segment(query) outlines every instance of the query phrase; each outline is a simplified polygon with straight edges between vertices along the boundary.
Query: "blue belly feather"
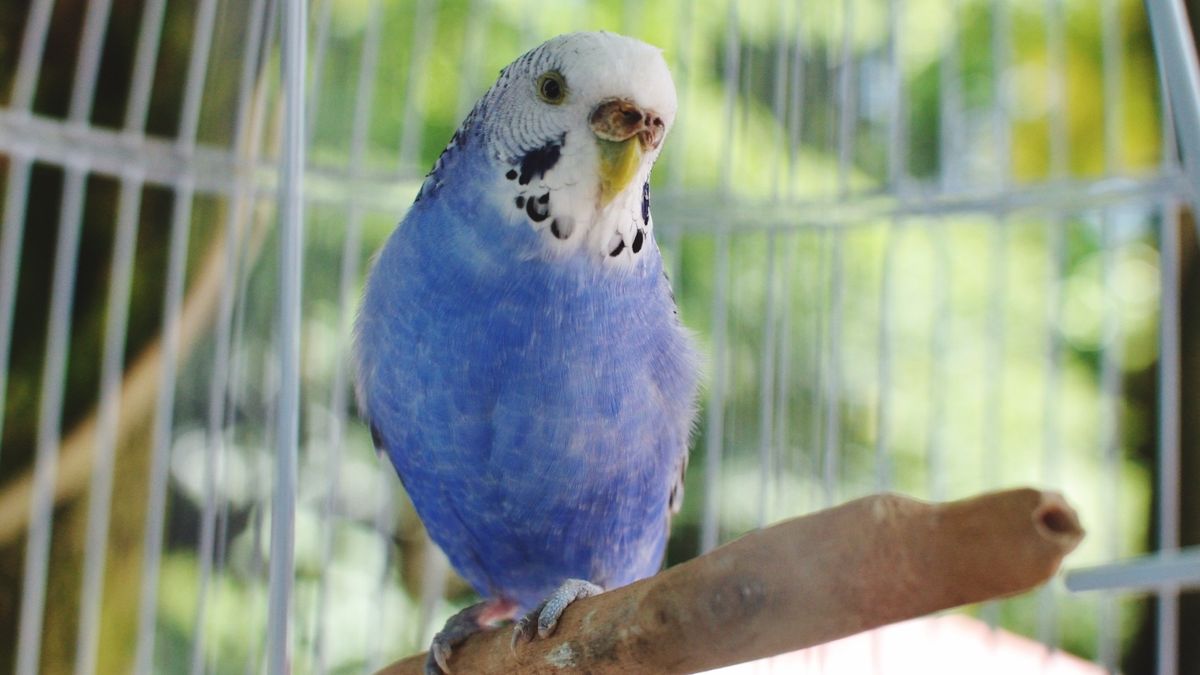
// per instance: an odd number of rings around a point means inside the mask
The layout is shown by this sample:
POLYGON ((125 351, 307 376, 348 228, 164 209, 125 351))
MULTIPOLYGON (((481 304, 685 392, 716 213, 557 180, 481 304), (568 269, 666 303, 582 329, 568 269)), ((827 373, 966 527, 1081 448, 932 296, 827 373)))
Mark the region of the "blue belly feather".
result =
POLYGON ((489 186, 488 162, 477 160, 474 174, 468 162, 455 162, 455 190, 426 190, 388 241, 370 276, 356 331, 361 403, 377 437, 391 459, 431 536, 466 580, 483 596, 509 598, 528 611, 566 578, 582 578, 610 589, 653 574, 661 564, 669 523, 668 500, 685 455, 697 386, 691 341, 678 322, 657 248, 651 244, 631 270, 610 269, 583 255, 553 259, 537 253, 544 244, 528 225, 509 221, 478 197, 489 186))

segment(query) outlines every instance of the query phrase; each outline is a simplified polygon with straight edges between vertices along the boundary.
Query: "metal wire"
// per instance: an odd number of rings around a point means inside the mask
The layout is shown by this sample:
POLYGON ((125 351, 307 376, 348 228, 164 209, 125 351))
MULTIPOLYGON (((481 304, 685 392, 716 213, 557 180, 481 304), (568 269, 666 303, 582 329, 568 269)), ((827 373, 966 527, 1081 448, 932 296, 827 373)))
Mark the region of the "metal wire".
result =
MULTIPOLYGON (((1180 118, 1186 120, 1200 119, 1200 64, 1198 64, 1186 8, 1181 0, 1148 0, 1146 4, 1165 87, 1171 94, 1168 106, 1164 106, 1164 110, 1178 108, 1180 118)), ((1200 131, 1195 124, 1181 124, 1178 131, 1184 149, 1183 158, 1189 174, 1194 208, 1200 198, 1200 131)), ((1164 136, 1164 146, 1173 148, 1174 136, 1164 136)), ((1167 124, 1164 128, 1176 132, 1175 125, 1167 124)))
POLYGON ((193 193, 185 187, 176 193, 172 216, 166 291, 164 298, 162 334, 163 355, 159 378, 154 421, 154 434, 151 458, 150 482, 143 552, 137 645, 134 672, 142 674, 153 672, 156 625, 158 611, 159 577, 163 549, 168 473, 173 432, 182 300, 193 193))
POLYGON ((31 495, 28 539, 26 545, 15 673, 19 675, 33 675, 38 672, 50 546, 54 485, 57 468, 69 343, 77 257, 81 232, 85 182, 85 173, 80 167, 70 166, 67 171, 58 229, 45 357, 42 374, 33 488, 31 495))
POLYGON ((267 671, 272 675, 281 675, 290 672, 291 593, 294 573, 294 528, 299 437, 301 300, 304 235, 304 173, 306 165, 304 108, 307 8, 304 0, 291 0, 283 4, 281 34, 283 81, 285 108, 282 152, 280 157, 278 323, 276 343, 280 382, 276 406, 274 491, 272 500, 267 643, 267 671))
MULTIPOLYGON (((1159 241, 1161 285, 1159 331, 1158 397, 1159 401, 1158 430, 1158 472, 1156 478, 1158 493, 1158 548, 1168 559, 1179 549, 1180 537, 1181 476, 1180 435, 1180 341, 1179 322, 1180 300, 1179 296, 1180 262, 1178 203, 1168 202, 1162 206, 1159 241)), ((1177 658, 1179 651, 1179 587, 1158 589, 1157 661, 1160 675, 1173 675, 1178 671, 1177 658)))
MULTIPOLYGON (((725 427, 725 400, 729 367, 726 361, 728 309, 726 291, 729 281, 729 237, 719 233, 714 240, 716 251, 714 262, 714 292, 712 302, 712 386, 708 406, 705 440, 704 504, 701 528, 701 552, 711 550, 719 543, 720 491, 719 482, 723 451, 725 427)), ((724 61, 725 86, 724 97, 725 109, 724 113, 725 137, 722 152, 721 184, 725 194, 729 194, 732 188, 733 142, 738 85, 740 50, 737 3, 729 3, 724 61)))
POLYGON ((33 105, 40 68, 50 23, 53 0, 37 0, 30 9, 23 35, 23 39, 14 84, 12 97, 9 102, 9 107, 15 111, 25 114, 29 113, 33 105))
MULTIPOLYGON (((24 235, 24 224, 31 165, 28 156, 14 152, 11 156, 7 174, 3 228, 0 232, 0 431, 4 428, 5 414, 7 407, 8 374, 13 331, 18 273, 20 269, 20 256, 24 235)), ((0 446, 0 461, 4 448, 0 446)))
POLYGON ((100 629, 100 614, 114 474, 115 455, 124 355, 133 273, 134 251, 140 216, 141 182, 135 175, 122 182, 118 205, 118 225, 111 266, 113 273, 109 288, 101 373, 100 411, 96 437, 96 457, 89 492, 87 533, 85 547, 75 670, 76 675, 88 675, 95 672, 100 629))

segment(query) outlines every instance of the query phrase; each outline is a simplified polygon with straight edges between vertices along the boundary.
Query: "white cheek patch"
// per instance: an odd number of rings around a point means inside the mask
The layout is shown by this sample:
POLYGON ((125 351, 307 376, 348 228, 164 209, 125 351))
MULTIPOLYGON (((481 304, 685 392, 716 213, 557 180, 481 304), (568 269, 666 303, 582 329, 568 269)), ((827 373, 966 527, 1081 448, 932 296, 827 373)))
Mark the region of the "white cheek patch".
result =
MULTIPOLYGON (((605 267, 628 268, 635 265, 652 241, 647 179, 657 151, 643 158, 643 165, 634 180, 608 204, 600 206, 600 149, 583 113, 578 113, 559 120, 563 125, 511 154, 507 154, 502 146, 491 143, 488 154, 494 161, 497 206, 515 226, 526 226, 538 233, 541 245, 535 254, 551 258, 583 254, 605 267)), ((548 117, 542 103, 529 109, 508 114, 505 119, 513 127, 528 131, 534 124, 527 119, 548 117)))
POLYGON ((562 146, 554 146, 550 143, 526 154, 523 159, 501 167, 502 173, 497 182, 498 205, 516 226, 525 225, 540 234, 545 254, 555 257, 583 252, 605 266, 621 268, 632 267, 651 241, 652 221, 649 212, 648 163, 635 182, 604 208, 598 208, 599 187, 597 151, 593 145, 564 142, 562 146))

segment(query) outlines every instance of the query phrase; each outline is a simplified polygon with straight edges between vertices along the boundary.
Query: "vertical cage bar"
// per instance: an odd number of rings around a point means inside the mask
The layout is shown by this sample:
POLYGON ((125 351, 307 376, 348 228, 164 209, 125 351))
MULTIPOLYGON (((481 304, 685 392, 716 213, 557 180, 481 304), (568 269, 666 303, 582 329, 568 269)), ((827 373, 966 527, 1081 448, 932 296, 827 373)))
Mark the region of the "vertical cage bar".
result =
MULTIPOLYGON (((1049 223, 1048 280, 1046 315, 1045 366, 1046 378, 1043 391, 1042 464, 1042 479, 1048 486, 1061 485, 1062 417, 1063 342, 1060 333, 1060 325, 1064 304, 1064 285, 1066 277, 1066 247, 1068 220, 1056 213, 1049 223)), ((1039 642, 1056 648, 1058 641, 1058 611, 1057 600, 1052 589, 1045 585, 1038 592, 1037 635, 1039 642)))
POLYGON ((171 452, 183 289, 186 269, 188 237, 192 208, 193 186, 185 180, 176 192, 172 217, 162 331, 162 356, 156 403, 147 514, 144 538, 138 628, 134 672, 143 675, 154 672, 154 655, 158 600, 158 585, 163 546, 169 465, 171 452))
MULTIPOLYGON (((247 400, 245 371, 250 350, 234 349, 230 353, 227 399, 226 405, 231 412, 222 422, 224 435, 235 447, 238 418, 236 411, 243 409, 247 400)), ((230 345, 243 345, 247 343, 247 300, 252 274, 253 256, 237 256, 236 267, 230 274, 235 288, 231 324, 230 345)), ((265 227, 267 197, 261 199, 248 192, 235 197, 235 215, 241 227, 254 232, 265 227)), ((220 573, 229 562, 228 535, 231 524, 229 500, 221 500, 217 508, 213 567, 220 573)), ((243 526, 243 533, 249 528, 252 547, 249 569, 245 576, 238 574, 239 581, 255 582, 261 575, 261 522, 263 507, 259 502, 251 511, 248 524, 243 526)), ((272 0, 267 5, 264 37, 268 45, 272 43, 277 15, 278 3, 272 0)), ((251 138, 257 137, 263 114, 261 106, 265 106, 265 87, 259 89, 255 110, 256 114, 251 115, 251 138)), ((213 641, 208 659, 216 672, 231 672, 232 666, 221 667, 221 641, 213 641)), ((227 463, 219 462, 217 466, 217 483, 224 484, 230 475, 227 463)), ((263 610, 259 595, 254 595, 248 605, 247 614, 263 610)), ((261 652, 261 644, 254 644, 246 654, 247 667, 261 652)), ((229 575, 217 573, 214 580, 217 591, 230 582, 229 575)), ((262 478, 263 470, 260 465, 252 470, 255 478, 262 478)), ((254 159, 258 157, 258 143, 252 140, 248 147, 255 148, 254 159)), ((262 428, 267 429, 272 418, 268 418, 261 421, 262 428)))
POLYGON ((844 272, 844 227, 836 224, 830 234, 831 242, 830 249, 829 314, 826 339, 825 366, 826 376, 822 392, 825 399, 823 414, 824 429, 822 469, 823 507, 833 506, 838 497, 838 483, 840 476, 841 412, 841 392, 842 380, 841 355, 844 272))
POLYGON ((91 0, 87 8, 77 62, 68 116, 73 125, 87 125, 93 102, 101 51, 110 10, 110 0, 91 0))
POLYGON ((771 474, 778 469, 774 465, 775 442, 772 437, 774 408, 773 379, 775 374, 777 291, 776 285, 777 263, 776 231, 772 230, 767 236, 767 243, 765 315, 763 320, 759 385, 759 466, 758 524, 761 528, 767 524, 768 496, 771 474))
POLYGON ((433 621, 442 602, 443 590, 450 572, 449 561, 440 548, 430 540, 427 533, 423 533, 421 587, 417 639, 418 645, 430 644, 437 626, 433 621))
POLYGON ((789 171, 787 197, 794 197, 796 189, 795 173, 799 166, 799 155, 804 120, 805 88, 805 45, 804 36, 806 12, 804 10, 807 4, 802 0, 796 0, 795 21, 792 29, 795 39, 791 70, 789 113, 787 121, 788 130, 789 171))
POLYGON ((435 37, 438 4, 432 0, 416 0, 416 7, 413 25, 412 46, 410 51, 399 155, 402 170, 411 170, 419 160, 423 131, 425 68, 428 62, 428 54, 435 37))
POLYGON ((215 18, 216 0, 202 0, 196 15, 196 24, 186 76, 186 86, 177 141, 177 146, 185 156, 190 154, 194 148, 199 122, 200 109, 206 76, 215 18))
MULTIPOLYGON (((678 104, 682 109, 691 105, 692 80, 691 60, 693 31, 692 0, 682 0, 673 68, 677 90, 678 104)), ((666 162, 660 160, 659 166, 665 166, 666 179, 660 182, 672 193, 679 194, 683 192, 683 185, 689 127, 687 118, 678 118, 670 132, 672 139, 664 151, 666 162)), ((655 230, 662 233, 662 249, 670 254, 666 262, 670 280, 677 284, 681 278, 684 228, 676 226, 655 230)))
POLYGON ((1010 38, 1012 29, 1009 8, 1009 0, 992 0, 993 25, 991 38, 992 60, 993 64, 992 77, 993 81, 991 121, 997 171, 997 187, 1004 190, 1011 181, 1011 160, 1012 148, 1010 111, 1011 107, 1009 84, 1011 56, 1010 38))
MULTIPOLYGON (((728 313, 727 292, 729 273, 730 234, 723 228, 715 234, 714 286, 711 329, 713 356, 713 372, 705 440, 705 498, 702 516, 701 535, 701 552, 707 552, 717 545, 719 538, 720 498, 720 484, 724 437, 725 398, 727 385, 726 338, 728 313)), ((741 47, 737 3, 732 1, 729 5, 724 58, 725 135, 722 150, 721 186, 723 195, 729 197, 732 189, 732 164, 734 157, 735 112, 737 108, 739 61, 741 47)))
POLYGON ((1122 77, 1123 69, 1122 39, 1118 0, 1104 0, 1100 3, 1101 19, 1102 70, 1104 116, 1104 143, 1105 169, 1110 174, 1117 174, 1123 167, 1123 145, 1122 132, 1125 127, 1124 90, 1122 77))
POLYGON ((197 546, 198 578, 191 650, 190 675, 202 675, 204 669, 207 634, 208 591, 212 572, 216 533, 216 485, 225 454, 225 438, 222 427, 226 412, 225 393, 228 382, 231 345, 231 329, 233 305, 233 289, 237 281, 233 272, 236 264, 238 245, 242 235, 241 222, 235 215, 235 207, 227 208, 227 222, 223 245, 224 269, 228 272, 220 290, 214 336, 214 352, 212 374, 209 389, 201 488, 200 531, 197 546))
POLYGON ((787 18, 788 0, 781 0, 777 4, 777 24, 774 39, 775 56, 773 68, 774 74, 771 99, 772 113, 772 133, 775 146, 772 150, 773 175, 772 180, 772 198, 778 200, 781 193, 781 182, 787 175, 785 168, 789 156, 786 140, 786 120, 788 116, 788 100, 786 91, 788 79, 789 24, 787 18))
MULTIPOLYGON (((1008 231, 1005 216, 997 215, 991 224, 989 250, 991 254, 987 268, 988 302, 986 321, 988 337, 985 353, 983 399, 984 410, 982 424, 983 431, 982 484, 986 489, 993 489, 1001 482, 1002 456, 1004 445, 1004 371, 1006 340, 1005 312, 1007 305, 1007 286, 1006 281, 1008 250, 1008 231)), ((993 601, 983 604, 981 615, 990 627, 995 628, 999 621, 999 604, 993 601)))
MULTIPOLYGON (((1100 377, 1100 442, 1103 502, 1105 506, 1104 519, 1107 523, 1105 554, 1112 561, 1121 555, 1121 478, 1120 474, 1122 390, 1121 324, 1116 296, 1116 269, 1120 244, 1115 233, 1115 216, 1110 209, 1100 213, 1102 257, 1102 283, 1104 299, 1100 377)), ((1122 131, 1125 127, 1122 43, 1118 0, 1104 0, 1100 3, 1101 27, 1105 170, 1110 175, 1117 175, 1123 167, 1122 131)), ((1114 592, 1107 590, 1100 595, 1097 622, 1097 660, 1110 672, 1117 672, 1120 655, 1119 633, 1120 611, 1114 592)))
MULTIPOLYGON (((1174 555, 1179 549, 1181 496, 1180 475, 1181 468, 1180 441, 1180 333, 1179 318, 1180 304, 1179 291, 1180 273, 1179 204, 1167 203, 1161 209, 1160 256, 1161 303, 1159 325, 1159 354, 1158 377, 1159 415, 1157 422, 1159 441, 1158 491, 1159 551, 1164 555, 1174 555)), ((1156 648, 1159 675, 1176 675, 1179 652, 1179 588, 1161 589, 1158 594, 1158 627, 1156 648)))
MULTIPOLYGON (((1121 328, 1116 293, 1116 270, 1119 246, 1115 232, 1115 216, 1108 210, 1100 214, 1102 249, 1102 280, 1104 304, 1100 383, 1100 445, 1103 478, 1102 493, 1105 506, 1104 519, 1108 524, 1104 543, 1106 556, 1112 561, 1120 556, 1121 508, 1120 476, 1122 375, 1121 360, 1121 328)), ((1112 591, 1104 591, 1100 601, 1097 632, 1097 659, 1111 672, 1116 672, 1119 666, 1118 608, 1112 591)))
POLYGON ((879 294, 879 320, 877 342, 878 355, 877 362, 878 398, 876 403, 875 490, 879 493, 888 489, 892 482, 890 459, 892 402, 892 343, 894 339, 892 318, 894 273, 897 242, 903 231, 903 221, 895 217, 888 223, 885 235, 879 294))
MULTIPOLYGON (((1045 384, 1042 465, 1043 480, 1053 487, 1061 483, 1061 417, 1062 413, 1061 398, 1063 371, 1063 350, 1060 325, 1063 309, 1063 286, 1066 275, 1066 243, 1069 221, 1060 213, 1055 213, 1048 224, 1050 228, 1050 288, 1048 292, 1046 358, 1047 379, 1045 384)), ((1067 68, 1066 32, 1063 0, 1046 0, 1046 37, 1048 77, 1050 178, 1055 179, 1067 178, 1070 169, 1068 101, 1066 88, 1067 68)), ((1040 642, 1057 648, 1059 639, 1059 610, 1057 596, 1048 585, 1038 591, 1038 613, 1036 634, 1040 642)))
POLYGON ((104 343, 101 369, 100 404, 96 436, 96 451, 89 491, 87 532, 85 546, 75 667, 75 675, 89 675, 95 672, 99 642, 102 594, 114 472, 115 456, 125 349, 136 242, 140 215, 141 176, 127 176, 122 178, 118 206, 117 230, 111 265, 112 273, 108 293, 104 343))
POLYGON ((279 206, 279 283, 277 343, 280 380, 276 410, 275 486, 272 503, 268 609, 267 660, 269 675, 282 675, 290 671, 289 629, 294 568, 294 529, 299 431, 299 380, 301 313, 301 290, 304 230, 303 184, 305 167, 304 122, 305 57, 307 20, 305 0, 291 0, 283 6, 281 31, 284 109, 283 150, 281 154, 279 206))
POLYGON ((320 104, 320 96, 324 79, 325 58, 329 37, 333 6, 336 0, 322 0, 317 14, 315 31, 312 42, 313 50, 310 61, 311 73, 311 81, 306 95, 308 114, 305 121, 305 136, 308 146, 312 147, 315 141, 316 123, 319 116, 320 104))
POLYGON ((784 480, 787 467, 785 460, 790 457, 792 446, 789 440, 790 399, 792 395, 791 378, 791 366, 794 344, 791 339, 792 329, 792 301, 791 296, 794 280, 798 279, 791 274, 798 268, 795 263, 797 236, 792 234, 787 237, 783 266, 784 271, 780 302, 780 315, 778 332, 779 360, 776 377, 776 397, 775 434, 777 450, 775 473, 775 497, 777 503, 787 503, 791 495, 784 490, 784 480))
POLYGON ((374 473, 377 480, 376 491, 380 498, 374 517, 373 527, 378 536, 383 562, 380 568, 374 593, 381 601, 374 603, 374 619, 371 624, 381 628, 373 632, 369 640, 368 654, 363 669, 364 675, 369 675, 377 671, 382 664, 384 640, 384 632, 381 627, 386 626, 386 612, 389 604, 381 599, 386 597, 387 584, 391 579, 389 572, 394 560, 394 544, 388 533, 393 531, 394 488, 396 480, 389 471, 381 470, 374 473))
MULTIPOLYGON (((984 365, 982 439, 982 485, 987 489, 994 489, 999 483, 1003 445, 1003 369, 1005 345, 1005 328, 1007 244, 1007 214, 995 213, 990 228, 990 258, 987 271, 989 299, 986 318, 987 340, 984 365)), ((993 101, 991 120, 996 169, 996 185, 998 190, 1005 190, 1011 182, 1012 146, 1009 82, 1011 58, 1011 22, 1008 0, 992 0, 993 25, 991 33, 993 101)), ((999 623, 999 602, 993 601, 982 604, 981 616, 993 630, 999 623)))
POLYGON ((951 286, 950 257, 946 241, 949 235, 945 221, 940 219, 932 222, 928 230, 932 237, 932 244, 934 251, 934 309, 930 345, 930 403, 928 423, 928 446, 927 451, 929 478, 928 487, 931 498, 935 501, 944 501, 947 497, 947 477, 945 430, 946 422, 946 384, 948 377, 947 358, 950 336, 951 301, 949 291, 951 286))
POLYGON ((155 67, 159 49, 165 11, 165 0, 147 0, 139 27, 132 85, 124 122, 125 133, 138 137, 143 133, 147 117, 155 67))
POLYGON ((739 87, 739 75, 741 71, 740 56, 741 50, 739 20, 736 1, 729 3, 723 65, 724 87, 724 131, 720 179, 723 192, 727 197, 732 189, 733 164, 735 157, 735 125, 739 87))
MULTIPOLYGON (((1188 173, 1193 211, 1200 213, 1196 206, 1200 196, 1200 71, 1184 0, 1147 0, 1146 4, 1161 72, 1164 91, 1169 90, 1167 109, 1173 112, 1172 117, 1180 122, 1174 126, 1169 123, 1164 125, 1164 140, 1173 140, 1165 134, 1169 129, 1178 134, 1183 148, 1183 160, 1188 173)), ((1169 154, 1164 152, 1164 160, 1169 154)))
POLYGON ((71 317, 87 175, 80 166, 69 166, 66 173, 56 246, 45 359, 43 365, 33 482, 22 586, 15 671, 17 675, 35 675, 39 668, 44 609, 52 528, 53 506, 72 322, 71 317))
MULTIPOLYGON (((264 569, 263 550, 264 512, 262 508, 254 508, 250 525, 251 553, 245 580, 248 584, 262 579, 264 569)), ((271 638, 271 619, 273 615, 269 615, 268 634, 265 646, 261 641, 254 643, 247 651, 243 671, 247 675, 254 675, 265 672, 269 675, 284 675, 285 671, 280 672, 270 670, 268 654, 275 645, 271 638)), ((251 613, 263 611, 261 596, 256 593, 248 604, 246 611, 251 613)), ((266 420, 269 424, 275 420, 266 420)), ((270 603, 268 597, 268 608, 270 603)))
MULTIPOLYGON (((322 525, 320 545, 321 570, 317 583, 315 616, 316 626, 312 644, 313 670, 319 675, 327 672, 324 613, 329 601, 328 572, 333 556, 334 532, 337 520, 334 513, 339 501, 348 387, 348 355, 338 357, 335 367, 330 405, 333 418, 330 431, 329 448, 328 486, 321 511, 322 525)), ((350 333, 354 306, 353 294, 359 274, 362 242, 361 234, 363 215, 361 209, 356 204, 350 211, 342 254, 339 282, 339 356, 346 352, 344 337, 350 333)))
POLYGON ((456 98, 457 121, 463 120, 469 112, 479 92, 482 56, 485 50, 487 35, 485 28, 489 14, 490 3, 480 0, 471 0, 469 12, 467 16, 463 47, 463 58, 461 64, 459 86, 456 98))
MULTIPOLYGON (((837 93, 838 107, 837 152, 837 192, 840 197, 845 197, 850 191, 849 178, 854 152, 854 134, 857 104, 854 88, 855 80, 854 76, 855 64, 853 39, 855 16, 854 0, 842 0, 842 26, 840 52, 838 63, 837 93)), ((835 247, 840 249, 842 234, 835 233, 835 247)))
POLYGON ((1065 178, 1069 170, 1068 121, 1068 103, 1066 91, 1066 36, 1063 0, 1046 0, 1046 36, 1048 56, 1048 77, 1050 173, 1052 178, 1065 178))
POLYGON ((712 381, 705 434, 705 471, 704 476, 705 494, 702 517, 701 540, 701 553, 711 550, 718 545, 721 490, 720 485, 724 435, 724 411, 727 382, 726 343, 726 328, 728 307, 726 293, 729 277, 729 234, 722 230, 716 234, 716 247, 711 334, 713 352, 712 381))
MULTIPOLYGON (((832 505, 837 499, 840 473, 842 364, 841 359, 843 306, 845 227, 839 223, 832 228, 831 236, 828 338, 826 355, 825 404, 823 415, 825 429, 822 465, 822 478, 824 506, 832 505)), ((836 194, 843 199, 850 193, 849 177, 850 167, 853 160, 853 135, 856 104, 853 86, 854 55, 853 32, 855 17, 853 0, 846 0, 842 6, 840 47, 838 56, 837 101, 838 126, 836 131, 837 173, 836 194)))
MULTIPOLYGON (((876 435, 874 452, 875 468, 874 488, 878 493, 889 489, 893 482, 891 459, 892 369, 892 348, 893 336, 892 309, 894 302, 892 291, 897 243, 905 223, 900 217, 893 217, 885 226, 879 293, 877 348, 877 368, 876 435)), ((887 0, 888 45, 888 94, 889 110, 887 122, 887 188, 898 197, 904 189, 907 160, 906 125, 904 120, 905 100, 905 79, 902 57, 904 47, 901 28, 904 11, 904 0, 887 0)), ((879 651, 873 646, 873 653, 878 655, 879 651)))
MULTIPOLYGON (((983 484, 990 488, 996 486, 1001 468, 1000 459, 1003 446, 1003 368, 1005 345, 1006 268, 1007 262, 1007 215, 1002 213, 994 217, 990 230, 990 263, 988 267, 988 291, 989 305, 986 318, 988 338, 984 369, 987 374, 984 392, 983 484)), ((992 9, 994 20, 992 35, 993 67, 993 106, 991 120, 998 169, 996 182, 998 189, 1004 190, 1011 182, 1011 156, 1010 99, 1008 83, 1011 58, 1010 41, 1011 26, 1008 0, 993 0, 992 9)))
MULTIPOLYGON (((692 6, 693 0, 683 0, 679 16, 677 46, 674 53, 675 59, 673 66, 678 96, 678 104, 682 109, 691 105, 692 71, 691 64, 693 29, 692 6)), ((673 192, 682 191, 689 126, 689 121, 685 116, 677 119, 671 131, 671 140, 665 151, 669 160, 666 165, 669 171, 666 183, 673 192)), ((679 239, 681 235, 680 228, 674 227, 669 229, 672 233, 670 249, 675 259, 680 257, 679 239)))
MULTIPOLYGON (((118 211, 117 235, 114 245, 105 332, 105 342, 101 368, 100 407, 96 451, 88 500, 88 520, 80 597, 80 618, 76 647, 75 672, 79 675, 89 675, 95 670, 99 636, 100 607, 112 485, 115 445, 129 297, 132 279, 133 254, 140 206, 140 180, 125 175, 121 181, 118 211)), ((110 0, 94 0, 88 4, 77 61, 68 116, 71 124, 82 127, 88 123, 93 104, 102 47, 111 6, 110 0)))
POLYGON ((903 64, 904 43, 903 41, 902 20, 905 10, 904 0, 889 0, 888 4, 890 89, 889 95, 890 105, 887 130, 888 164, 888 185, 892 192, 897 195, 903 190, 907 172, 908 151, 906 135, 907 127, 905 120, 906 101, 905 90, 905 74, 903 64))
MULTIPOLYGON (((31 162, 27 156, 15 155, 11 159, 6 189, 5 209, 2 238, 0 242, 0 304, 0 396, 0 438, 3 434, 9 361, 18 275, 20 264, 19 256, 23 240, 25 215, 31 162)), ((30 9, 22 35, 22 42, 9 107, 19 113, 28 113, 32 107, 54 0, 37 0, 30 9)))
MULTIPOLYGON (((235 138, 243 156, 243 166, 256 167, 263 152, 270 86, 254 86, 256 75, 260 83, 269 78, 270 53, 274 50, 280 27, 281 0, 268 0, 263 11, 262 33, 255 43, 259 60, 253 69, 248 65, 243 69, 240 101, 242 117, 236 122, 235 138)), ((234 196, 234 213, 240 227, 247 228, 256 237, 268 228, 270 198, 259 195, 252 185, 240 185, 234 196)), ((230 274, 236 287, 230 344, 239 345, 245 344, 249 292, 253 261, 250 255, 238 256, 238 268, 230 274)), ((248 396, 245 376, 247 355, 245 350, 233 350, 231 354, 229 377, 228 406, 231 411, 242 410, 248 396)), ((218 505, 216 517, 216 543, 214 551, 214 569, 224 570, 229 558, 226 541, 231 521, 229 500, 222 500, 218 505)), ((248 579, 252 582, 262 577, 261 543, 262 505, 258 504, 253 513, 251 524, 254 549, 248 579)), ((262 644, 256 644, 247 652, 245 665, 249 674, 258 660, 262 661, 262 644)), ((236 439, 238 416, 231 413, 223 423, 225 437, 236 439)), ((268 408, 266 419, 261 420, 261 429, 270 429, 275 419, 272 409, 268 408)), ((213 643, 211 659, 214 664, 220 664, 220 640, 213 643)), ((225 482, 227 474, 225 464, 218 463, 218 484, 225 482)), ((255 595, 247 612, 265 611, 255 595)), ((216 578, 217 591, 228 583, 227 575, 219 574, 216 578)))
POLYGON ((962 181, 961 160, 963 94, 961 77, 962 61, 960 40, 962 5, 963 0, 951 0, 947 9, 950 15, 947 32, 943 46, 943 55, 939 63, 939 158, 940 187, 945 191, 959 187, 962 181))
MULTIPOLYGON (((824 355, 827 331, 827 308, 825 304, 829 295, 824 289, 829 276, 829 256, 825 253, 829 236, 827 228, 815 227, 810 229, 812 240, 812 251, 815 261, 808 266, 811 270, 811 286, 807 289, 813 299, 813 306, 810 315, 811 332, 806 356, 811 395, 808 413, 809 419, 808 462, 804 468, 816 476, 823 454, 824 416, 823 412, 827 375, 824 355)), ((824 504, 823 494, 820 499, 813 499, 808 503, 810 507, 815 504, 824 504)))
POLYGON ((27 114, 31 109, 34 101, 54 0, 37 0, 30 9, 23 33, 22 44, 9 106, 12 110, 27 114))
POLYGON ((8 374, 20 259, 20 253, 22 248, 31 164, 29 157, 14 154, 10 156, 5 194, 3 228, 0 234, 0 441, 3 437, 8 383, 8 374))

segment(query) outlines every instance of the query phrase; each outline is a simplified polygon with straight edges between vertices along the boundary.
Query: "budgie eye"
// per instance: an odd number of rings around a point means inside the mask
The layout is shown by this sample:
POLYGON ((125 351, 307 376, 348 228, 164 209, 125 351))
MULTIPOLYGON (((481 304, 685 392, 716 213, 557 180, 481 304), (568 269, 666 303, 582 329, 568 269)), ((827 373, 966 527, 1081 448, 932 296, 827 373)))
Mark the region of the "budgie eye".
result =
POLYGON ((545 102, 550 104, 557 105, 563 103, 565 99, 567 89, 565 80, 561 74, 556 71, 548 71, 539 76, 537 83, 537 90, 539 98, 545 102))

